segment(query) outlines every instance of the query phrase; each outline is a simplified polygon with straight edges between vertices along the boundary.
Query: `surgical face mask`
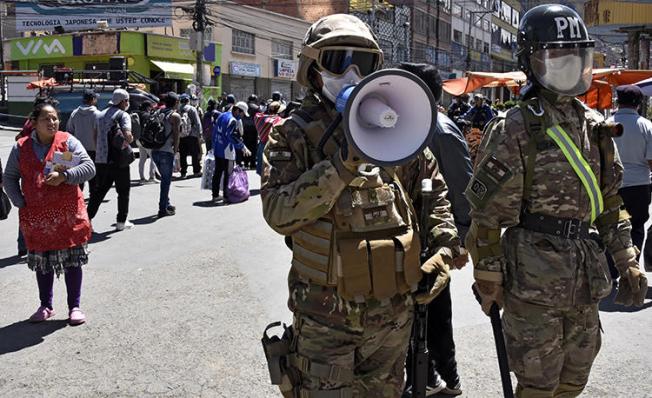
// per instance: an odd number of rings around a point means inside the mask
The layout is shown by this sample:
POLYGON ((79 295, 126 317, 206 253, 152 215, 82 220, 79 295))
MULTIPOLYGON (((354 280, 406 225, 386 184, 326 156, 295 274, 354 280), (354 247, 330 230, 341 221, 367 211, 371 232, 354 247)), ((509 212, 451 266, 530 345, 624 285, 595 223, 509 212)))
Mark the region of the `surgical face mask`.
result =
POLYGON ((323 82, 322 93, 330 100, 335 103, 337 97, 341 90, 347 86, 358 84, 363 78, 358 74, 357 69, 353 65, 348 68, 344 74, 337 76, 326 70, 319 71, 323 82))
POLYGON ((575 48, 565 49, 545 49, 535 51, 531 59, 531 66, 535 79, 544 87, 558 94, 568 96, 575 96, 583 94, 590 88, 592 75, 593 52, 593 48, 575 48))

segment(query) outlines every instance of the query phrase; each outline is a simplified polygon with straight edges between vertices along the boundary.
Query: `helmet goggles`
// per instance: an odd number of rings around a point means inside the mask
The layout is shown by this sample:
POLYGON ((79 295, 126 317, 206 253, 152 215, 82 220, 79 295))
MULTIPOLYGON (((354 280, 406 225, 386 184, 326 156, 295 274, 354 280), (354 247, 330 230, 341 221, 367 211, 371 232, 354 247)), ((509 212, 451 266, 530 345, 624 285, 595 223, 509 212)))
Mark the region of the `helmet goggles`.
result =
POLYGON ((319 68, 327 71, 336 76, 344 75, 351 67, 356 68, 360 76, 364 77, 378 70, 382 64, 383 60, 383 55, 382 51, 375 49, 358 47, 342 46, 328 46, 317 49, 305 46, 301 53, 314 60, 319 68))

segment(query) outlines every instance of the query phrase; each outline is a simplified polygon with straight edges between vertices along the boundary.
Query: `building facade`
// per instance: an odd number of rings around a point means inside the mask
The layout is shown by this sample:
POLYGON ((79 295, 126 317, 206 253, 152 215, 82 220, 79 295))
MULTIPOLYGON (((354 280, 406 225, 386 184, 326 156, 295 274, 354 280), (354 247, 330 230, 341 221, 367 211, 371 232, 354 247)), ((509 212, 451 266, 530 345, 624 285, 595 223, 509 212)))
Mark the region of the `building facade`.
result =
POLYGON ((491 47, 492 69, 496 72, 508 72, 518 70, 515 53, 516 47, 516 36, 522 13, 522 9, 520 1, 516 0, 494 0, 494 11, 492 15, 491 28, 491 47))
POLYGON ((491 52, 492 37, 491 30, 491 22, 492 16, 491 1, 487 0, 480 1, 454 2, 452 6, 452 70, 456 77, 462 77, 465 71, 492 71, 491 52))

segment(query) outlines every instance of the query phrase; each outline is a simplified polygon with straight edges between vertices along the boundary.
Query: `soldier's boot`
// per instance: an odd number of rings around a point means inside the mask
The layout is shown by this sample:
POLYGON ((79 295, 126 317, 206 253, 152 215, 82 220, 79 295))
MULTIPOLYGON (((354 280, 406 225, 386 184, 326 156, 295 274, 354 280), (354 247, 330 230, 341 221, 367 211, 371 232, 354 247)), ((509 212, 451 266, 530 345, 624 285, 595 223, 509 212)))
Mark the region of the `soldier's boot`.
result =
POLYGON ((581 385, 581 386, 562 383, 557 388, 554 393, 553 398, 574 398, 580 395, 584 389, 586 385, 581 385))

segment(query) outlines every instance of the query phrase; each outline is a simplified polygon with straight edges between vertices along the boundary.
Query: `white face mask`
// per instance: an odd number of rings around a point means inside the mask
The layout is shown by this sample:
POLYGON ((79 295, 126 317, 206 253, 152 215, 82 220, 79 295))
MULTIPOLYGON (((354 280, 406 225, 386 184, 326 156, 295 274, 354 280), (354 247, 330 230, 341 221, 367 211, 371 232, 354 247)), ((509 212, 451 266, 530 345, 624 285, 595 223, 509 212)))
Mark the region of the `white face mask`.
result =
POLYGON ((569 53, 563 55, 551 56, 553 51, 559 52, 560 50, 541 50, 535 53, 533 65, 533 72, 538 81, 545 87, 555 92, 563 95, 574 96, 582 94, 588 90, 591 84, 593 51, 589 48, 564 50, 569 53))
POLYGON ((319 71, 323 82, 322 93, 330 100, 335 103, 337 97, 343 88, 349 85, 357 85, 363 78, 357 73, 357 68, 350 66, 343 75, 336 76, 327 70, 319 71))

